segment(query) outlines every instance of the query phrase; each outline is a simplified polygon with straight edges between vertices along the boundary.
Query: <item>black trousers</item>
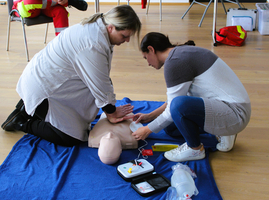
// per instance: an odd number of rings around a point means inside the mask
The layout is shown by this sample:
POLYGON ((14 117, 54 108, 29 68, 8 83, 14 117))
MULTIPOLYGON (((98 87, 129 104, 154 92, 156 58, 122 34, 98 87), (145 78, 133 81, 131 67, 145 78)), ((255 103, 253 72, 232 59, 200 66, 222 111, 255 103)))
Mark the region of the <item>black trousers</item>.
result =
POLYGON ((49 105, 48 101, 46 98, 36 109, 35 113, 33 117, 29 116, 29 120, 22 126, 21 131, 34 135, 53 143, 58 145, 65 146, 69 147, 74 146, 82 142, 83 141, 81 141, 70 136, 64 133, 50 124, 49 122, 45 122, 45 119, 48 111, 49 105))

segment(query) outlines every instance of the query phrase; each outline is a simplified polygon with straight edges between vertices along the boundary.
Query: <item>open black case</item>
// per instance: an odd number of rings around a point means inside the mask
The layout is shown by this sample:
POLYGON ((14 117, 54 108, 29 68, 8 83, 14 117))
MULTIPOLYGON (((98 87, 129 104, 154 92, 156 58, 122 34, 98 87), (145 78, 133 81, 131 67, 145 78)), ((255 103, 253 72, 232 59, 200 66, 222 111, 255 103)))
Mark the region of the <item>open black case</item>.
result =
POLYGON ((154 194, 159 192, 166 191, 171 185, 169 180, 164 176, 155 172, 151 173, 153 174, 148 174, 142 177, 139 177, 133 180, 131 183, 132 188, 139 194, 142 196, 146 197, 154 194))
POLYGON ((154 173, 154 168, 150 163, 143 159, 139 159, 135 164, 133 160, 129 162, 118 166, 117 171, 118 174, 126 181, 131 182, 131 186, 136 192, 142 196, 146 197, 154 194, 159 192, 166 191, 171 185, 169 180, 164 176, 155 172, 154 173))

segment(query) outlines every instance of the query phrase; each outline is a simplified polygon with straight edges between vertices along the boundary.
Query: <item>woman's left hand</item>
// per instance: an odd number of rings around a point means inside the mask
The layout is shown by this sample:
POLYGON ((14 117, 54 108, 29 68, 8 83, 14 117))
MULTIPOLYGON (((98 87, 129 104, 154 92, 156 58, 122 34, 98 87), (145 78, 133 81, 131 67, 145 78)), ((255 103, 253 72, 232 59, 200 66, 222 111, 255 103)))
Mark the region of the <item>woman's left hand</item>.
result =
POLYGON ((133 117, 133 115, 127 115, 133 112, 133 108, 135 107, 130 104, 125 104, 127 105, 121 105, 123 106, 116 107, 116 111, 115 112, 110 114, 106 113, 107 117, 108 120, 112 123, 117 123, 128 119, 132 119, 133 117))
POLYGON ((149 126, 143 126, 145 127, 141 127, 134 132, 132 134, 136 140, 145 140, 152 131, 147 127, 149 126))
POLYGON ((56 1, 58 4, 63 6, 64 5, 69 2, 67 1, 69 0, 56 0, 56 1))

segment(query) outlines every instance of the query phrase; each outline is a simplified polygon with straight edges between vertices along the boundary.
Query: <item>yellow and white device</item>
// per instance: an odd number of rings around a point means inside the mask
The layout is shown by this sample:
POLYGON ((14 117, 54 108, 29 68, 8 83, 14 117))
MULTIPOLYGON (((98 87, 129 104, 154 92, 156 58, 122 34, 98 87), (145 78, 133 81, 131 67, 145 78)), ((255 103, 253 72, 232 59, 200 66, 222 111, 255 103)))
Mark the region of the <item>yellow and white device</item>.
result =
POLYGON ((148 160, 143 159, 139 159, 137 160, 133 160, 124 164, 122 164, 117 167, 117 171, 120 176, 125 180, 128 181, 130 181, 133 180, 131 179, 136 177, 147 173, 155 171, 154 170, 154 166, 147 161, 148 160))
POLYGON ((180 146, 176 144, 159 143, 154 143, 156 144, 152 145, 152 150, 155 151, 160 151, 164 152, 165 151, 169 151, 178 147, 180 146))

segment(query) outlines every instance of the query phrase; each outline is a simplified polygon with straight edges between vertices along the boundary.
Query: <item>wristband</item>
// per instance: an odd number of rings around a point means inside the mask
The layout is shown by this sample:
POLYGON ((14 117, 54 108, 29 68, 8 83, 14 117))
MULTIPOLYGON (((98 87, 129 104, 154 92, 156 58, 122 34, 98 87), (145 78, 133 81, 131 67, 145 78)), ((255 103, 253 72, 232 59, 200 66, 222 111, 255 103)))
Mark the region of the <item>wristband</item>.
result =
POLYGON ((108 104, 102 108, 102 110, 109 114, 111 114, 115 112, 116 111, 116 107, 115 106, 111 104, 108 104))

